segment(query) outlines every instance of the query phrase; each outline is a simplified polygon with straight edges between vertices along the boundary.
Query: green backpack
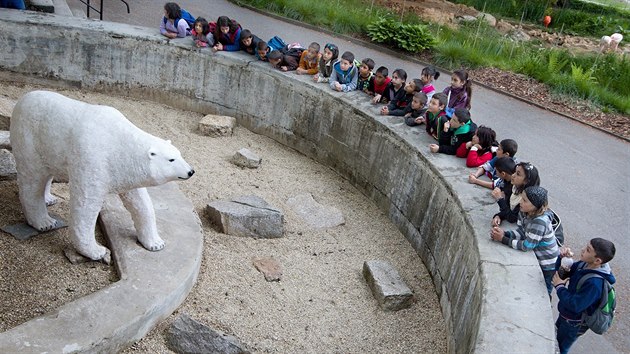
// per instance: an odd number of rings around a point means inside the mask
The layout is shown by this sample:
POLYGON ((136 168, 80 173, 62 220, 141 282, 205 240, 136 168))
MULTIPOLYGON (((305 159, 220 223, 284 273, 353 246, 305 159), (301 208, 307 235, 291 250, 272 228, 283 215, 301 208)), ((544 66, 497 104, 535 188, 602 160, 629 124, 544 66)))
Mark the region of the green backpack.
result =
POLYGON ((597 308, 591 315, 588 315, 586 311, 583 312, 582 319, 595 334, 604 334, 612 324, 614 316, 614 312, 616 307, 616 296, 614 287, 604 278, 600 275, 596 273, 588 273, 578 280, 577 288, 578 292, 583 283, 589 279, 597 277, 603 279, 603 286, 601 299, 597 308))

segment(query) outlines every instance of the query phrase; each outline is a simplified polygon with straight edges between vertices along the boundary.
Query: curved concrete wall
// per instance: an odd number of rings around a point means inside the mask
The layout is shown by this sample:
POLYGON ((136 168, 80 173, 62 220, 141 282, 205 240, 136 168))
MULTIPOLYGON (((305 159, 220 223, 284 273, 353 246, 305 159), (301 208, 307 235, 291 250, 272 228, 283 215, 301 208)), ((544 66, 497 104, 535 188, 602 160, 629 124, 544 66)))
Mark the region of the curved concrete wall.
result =
POLYGON ((483 192, 464 181, 468 171, 461 160, 443 155, 433 155, 426 149, 431 140, 422 129, 408 128, 398 118, 378 116, 366 97, 358 92, 343 94, 333 92, 327 85, 311 83, 307 78, 272 70, 268 64, 252 61, 252 57, 239 53, 213 53, 191 49, 190 39, 167 41, 154 29, 35 13, 23 13, 0 9, 0 61, 1 77, 13 80, 48 79, 55 83, 143 98, 198 112, 234 115, 240 124, 255 132, 268 136, 329 166, 349 180, 384 210, 407 238, 431 273, 449 331, 449 352, 553 352, 555 344, 552 317, 540 270, 533 255, 512 251, 489 240, 489 219, 496 208, 483 192))

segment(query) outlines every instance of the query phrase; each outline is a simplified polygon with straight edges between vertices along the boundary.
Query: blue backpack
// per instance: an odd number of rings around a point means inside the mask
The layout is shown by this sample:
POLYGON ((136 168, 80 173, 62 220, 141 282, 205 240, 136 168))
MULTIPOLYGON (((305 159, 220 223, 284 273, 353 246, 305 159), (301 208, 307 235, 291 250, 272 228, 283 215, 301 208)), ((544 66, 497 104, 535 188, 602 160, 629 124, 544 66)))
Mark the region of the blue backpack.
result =
MULTIPOLYGON (((187 11, 183 9, 180 9, 181 15, 181 17, 174 20, 174 23, 176 27, 179 22, 180 19, 184 19, 192 30, 196 18, 193 16, 187 11)), ((163 18, 164 25, 168 20, 166 16, 165 15, 163 18)))

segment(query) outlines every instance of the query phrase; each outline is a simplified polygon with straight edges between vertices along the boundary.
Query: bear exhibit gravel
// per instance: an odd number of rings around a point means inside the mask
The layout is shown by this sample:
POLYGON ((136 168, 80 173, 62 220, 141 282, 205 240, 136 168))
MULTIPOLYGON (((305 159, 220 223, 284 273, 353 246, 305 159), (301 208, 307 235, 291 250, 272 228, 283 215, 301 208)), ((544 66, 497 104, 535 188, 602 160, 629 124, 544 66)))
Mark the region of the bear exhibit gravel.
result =
MULTIPOLYGON (((169 139, 196 172, 192 178, 177 185, 192 202, 202 222, 204 237, 203 261, 197 283, 182 305, 141 340, 123 352, 167 353, 166 333, 176 318, 183 314, 209 327, 237 338, 255 352, 264 353, 309 352, 401 352, 446 353, 447 343, 445 323, 431 278, 420 259, 404 237, 378 208, 355 188, 329 168, 270 139, 237 126, 231 137, 210 137, 199 134, 198 125, 204 114, 179 110, 156 103, 87 92, 27 85, 0 83, 3 101, 16 101, 28 91, 47 89, 81 101, 111 106, 121 111, 130 121, 141 129, 160 138, 169 139), (257 196, 284 212, 284 236, 280 238, 259 239, 221 234, 209 220, 205 212, 208 202, 231 199, 249 195, 257 196), (382 311, 362 275, 363 262, 380 259, 391 263, 414 294, 415 302, 410 308, 394 312, 382 311), (317 203, 343 211, 344 224, 328 228, 315 228, 290 207, 288 200, 309 193, 317 203), (255 266, 254 260, 273 258, 283 270, 280 281, 268 282, 255 266), (231 162, 232 156, 244 147, 261 157, 262 163, 255 169, 237 167, 231 162)), ((0 332, 55 309, 63 304, 103 288, 118 280, 114 267, 96 261, 73 265, 63 256, 63 250, 71 246, 66 227, 21 242, 0 231, 0 332)), ((1 180, 0 185, 0 226, 23 221, 15 180, 1 180)), ((67 184, 54 183, 52 192, 60 201, 49 210, 67 220, 69 195, 67 184)), ((97 231, 98 242, 105 242, 97 231)))

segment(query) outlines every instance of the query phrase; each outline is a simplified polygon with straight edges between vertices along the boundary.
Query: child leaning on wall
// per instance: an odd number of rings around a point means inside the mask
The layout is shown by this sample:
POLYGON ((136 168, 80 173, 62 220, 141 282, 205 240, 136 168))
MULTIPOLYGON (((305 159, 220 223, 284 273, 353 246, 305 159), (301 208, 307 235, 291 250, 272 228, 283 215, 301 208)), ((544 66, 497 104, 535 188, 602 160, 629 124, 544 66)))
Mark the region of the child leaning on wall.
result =
POLYGON ((255 35, 248 29, 241 30, 240 45, 240 49, 252 55, 256 55, 256 49, 261 39, 255 35))
POLYGON ((542 271, 548 293, 551 300, 551 293, 553 289, 552 282, 552 278, 556 271, 556 261, 559 255, 559 250, 553 227, 549 214, 545 213, 548 208, 547 190, 539 186, 530 186, 525 189, 520 204, 520 212, 517 224, 517 229, 507 231, 497 226, 493 227, 491 233, 491 239, 508 246, 514 249, 524 251, 533 250, 537 258, 542 271))
MULTIPOLYGON (((516 163, 513 158, 505 156, 496 159, 494 166, 494 170, 498 178, 502 179, 502 183, 493 189, 492 196, 496 201, 503 199, 503 202, 509 201, 512 193, 513 187, 511 182, 512 176, 515 172, 516 168, 516 163)), ((497 220, 493 219, 492 224, 494 226, 498 226, 502 220, 500 218, 497 220)))
POLYGON ((348 51, 347 51, 342 54, 341 59, 333 65, 333 69, 330 77, 329 84, 332 89, 341 92, 348 92, 356 89, 358 78, 358 70, 354 63, 354 54, 348 51))
POLYGON ((500 142, 495 156, 489 161, 485 163, 474 172, 469 175, 468 182, 472 184, 476 184, 483 187, 491 189, 500 188, 503 180, 496 174, 495 164, 498 158, 505 157, 514 157, 518 148, 518 144, 512 139, 505 139, 500 142), (488 181, 481 180, 479 177, 485 174, 490 180, 488 181))
POLYGON ((446 115, 445 109, 447 102, 447 96, 443 93, 436 93, 429 102, 429 104, 425 116, 426 132, 430 135, 435 139, 439 141, 441 135, 444 131, 444 123, 449 119, 446 115))
POLYGON ((386 87, 382 95, 377 95, 372 99, 372 103, 375 104, 380 102, 383 103, 388 103, 394 100, 399 100, 404 98, 405 94, 404 86, 407 79, 407 74, 405 70, 401 69, 395 69, 392 75, 391 81, 386 87))
POLYGON ((478 127, 473 137, 472 141, 467 143, 465 147, 461 147, 456 154, 459 157, 466 157, 466 167, 478 167, 491 160, 494 156, 494 151, 496 144, 496 134, 494 130, 483 125, 478 127))
POLYGON ((240 46, 241 26, 235 21, 226 16, 220 16, 215 23, 209 23, 210 28, 213 33, 215 41, 213 48, 214 51, 240 51, 240 46))
POLYGON ((191 35, 196 47, 210 47, 214 46, 214 39, 213 35, 210 30, 209 25, 206 19, 202 17, 198 17, 195 21, 193 26, 193 30, 191 31, 191 35))
POLYGON ((420 79, 413 79, 406 84, 404 88, 405 95, 401 99, 397 99, 393 100, 386 106, 381 109, 381 114, 383 115, 402 116, 406 113, 405 109, 412 101, 415 93, 420 92, 422 85, 420 79))
POLYGON ((183 38, 190 34, 190 27, 188 23, 182 16, 182 10, 178 4, 173 2, 169 2, 164 5, 164 15, 162 20, 160 23, 160 33, 164 36, 172 39, 175 38, 183 38))
MULTIPOLYGON (((516 223, 520 209, 520 201, 521 201, 524 189, 531 186, 539 186, 540 182, 539 173, 536 167, 530 163, 526 162, 522 162, 517 164, 513 175, 511 176, 512 192, 510 196, 504 195, 496 200, 500 209, 498 213, 493 216, 492 225, 497 226, 504 220, 506 220, 511 223, 516 223)), ((495 199, 497 198, 493 192, 495 199)))
POLYGON ((418 125, 424 123, 424 115, 427 109, 425 108, 427 101, 427 97, 425 93, 421 92, 415 93, 413 98, 411 104, 406 107, 405 111, 404 118, 406 125, 411 126, 418 125))
POLYGON ((378 95, 382 96, 385 90, 391 81, 391 79, 388 75, 388 69, 384 66, 380 66, 376 71, 374 75, 370 78, 369 83, 367 88, 367 92, 370 96, 374 96, 378 95))
POLYGON ((439 144, 430 144, 429 147, 430 151, 434 153, 442 153, 450 155, 455 155, 467 142, 471 141, 477 127, 475 123, 471 121, 470 112, 464 108, 457 108, 453 114, 450 120, 445 122, 443 128, 444 132, 440 135, 439 144))
POLYGON ((320 83, 324 82, 328 82, 333 70, 333 66, 337 61, 339 53, 339 49, 336 45, 331 43, 327 43, 324 48, 324 51, 319 62, 318 69, 318 73, 313 76, 313 81, 320 83))
POLYGON ((316 42, 312 42, 307 49, 308 50, 303 51, 300 57, 299 62, 298 68, 296 70, 296 74, 302 74, 313 75, 318 72, 318 68, 319 62, 321 58, 320 49, 320 45, 316 42))
POLYGON ((371 79, 373 75, 372 71, 376 63, 370 58, 363 59, 359 68, 359 73, 357 85, 357 90, 368 93, 368 88, 371 79))

